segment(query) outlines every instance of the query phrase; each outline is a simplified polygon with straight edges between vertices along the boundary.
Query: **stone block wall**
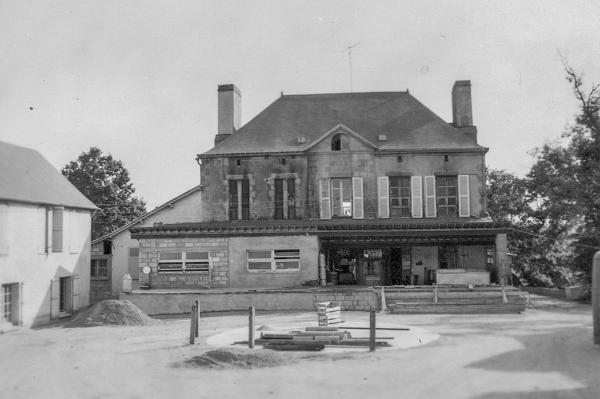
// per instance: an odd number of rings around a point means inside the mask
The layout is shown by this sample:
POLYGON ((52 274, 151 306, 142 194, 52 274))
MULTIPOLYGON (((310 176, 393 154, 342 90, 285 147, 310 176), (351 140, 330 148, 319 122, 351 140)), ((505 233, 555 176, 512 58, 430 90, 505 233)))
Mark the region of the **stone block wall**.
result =
POLYGON ((140 286, 147 285, 151 288, 209 288, 228 287, 229 281, 229 239, 217 237, 213 238, 192 238, 183 237, 179 238, 145 239, 139 239, 140 247, 139 261, 140 273, 140 286), (211 266, 210 272, 180 272, 158 273, 158 252, 177 252, 179 251, 209 251, 211 266), (145 275, 140 271, 146 266, 150 267, 150 275, 145 275))

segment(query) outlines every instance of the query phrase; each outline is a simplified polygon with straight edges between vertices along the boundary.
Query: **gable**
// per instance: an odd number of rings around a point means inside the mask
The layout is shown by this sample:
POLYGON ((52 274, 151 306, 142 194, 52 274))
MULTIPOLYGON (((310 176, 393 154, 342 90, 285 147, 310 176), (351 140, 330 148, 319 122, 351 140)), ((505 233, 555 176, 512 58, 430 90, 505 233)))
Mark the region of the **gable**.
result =
POLYGON ((310 152, 318 153, 336 151, 374 151, 377 147, 363 138, 362 136, 341 124, 339 124, 328 131, 312 143, 305 147, 304 150, 310 152))

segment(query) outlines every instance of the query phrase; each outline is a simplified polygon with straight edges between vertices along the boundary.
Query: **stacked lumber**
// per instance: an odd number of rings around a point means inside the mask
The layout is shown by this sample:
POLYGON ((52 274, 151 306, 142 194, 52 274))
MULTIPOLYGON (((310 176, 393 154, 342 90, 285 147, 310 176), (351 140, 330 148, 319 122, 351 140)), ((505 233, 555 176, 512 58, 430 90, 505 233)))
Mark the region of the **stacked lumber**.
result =
POLYGON ((318 325, 321 326, 328 326, 329 324, 342 323, 341 314, 341 306, 339 302, 323 302, 321 303, 317 303, 318 325))
MULTIPOLYGON (((319 326, 321 327, 307 327, 303 330, 295 330, 288 332, 265 332, 261 333, 260 338, 256 339, 255 344, 264 346, 262 348, 282 351, 320 351, 327 347, 355 347, 360 346, 369 347, 369 337, 360 338, 353 337, 349 331, 345 330, 341 330, 337 327, 319 326)), ((380 337, 376 339, 376 346, 381 347, 391 346, 388 342, 393 337, 380 337)))

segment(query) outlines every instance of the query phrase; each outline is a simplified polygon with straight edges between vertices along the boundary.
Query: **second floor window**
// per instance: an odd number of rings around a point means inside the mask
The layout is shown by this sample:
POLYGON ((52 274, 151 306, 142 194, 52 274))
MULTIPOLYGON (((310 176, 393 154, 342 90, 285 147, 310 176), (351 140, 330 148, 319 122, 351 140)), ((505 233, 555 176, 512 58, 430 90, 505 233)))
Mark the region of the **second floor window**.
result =
POLYGON ((239 180, 229 180, 229 220, 249 220, 249 179, 241 179, 239 180))
POLYGON ((279 178, 274 179, 275 197, 275 219, 293 219, 296 217, 295 210, 295 178, 289 178, 285 179, 279 178))
POLYGON ((441 217, 456 217, 458 213, 457 211, 458 199, 457 176, 436 176, 437 210, 437 215, 441 217))
POLYGON ((401 176, 399 177, 389 177, 390 212, 392 217, 411 217, 411 204, 410 200, 411 194, 411 182, 409 176, 401 176))
POLYGON ((352 217, 352 201, 353 197, 352 190, 352 178, 331 178, 331 199, 332 217, 352 217))

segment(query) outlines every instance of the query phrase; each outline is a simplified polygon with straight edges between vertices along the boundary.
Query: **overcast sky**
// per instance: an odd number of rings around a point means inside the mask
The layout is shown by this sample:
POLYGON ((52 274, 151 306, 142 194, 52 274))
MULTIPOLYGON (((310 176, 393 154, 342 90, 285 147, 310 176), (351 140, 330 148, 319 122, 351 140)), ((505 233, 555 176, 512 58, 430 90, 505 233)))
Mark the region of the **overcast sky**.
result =
POLYGON ((38 149, 58 169, 93 145, 125 162, 139 196, 147 200, 149 210, 199 183, 195 155, 211 149, 217 125, 217 84, 234 83, 242 90, 242 120, 247 122, 281 94, 350 92, 347 46, 358 43, 352 54, 354 91, 389 91, 406 90, 447 121, 451 121, 451 90, 454 80, 471 79, 474 119, 479 131, 479 143, 490 148, 487 165, 523 174, 533 162, 528 150, 558 138, 577 110, 558 52, 563 53, 575 69, 584 71, 587 83, 600 82, 600 2, 594 1, 363 1, 107 1, 26 1, 0 0, 0 140, 38 149))

